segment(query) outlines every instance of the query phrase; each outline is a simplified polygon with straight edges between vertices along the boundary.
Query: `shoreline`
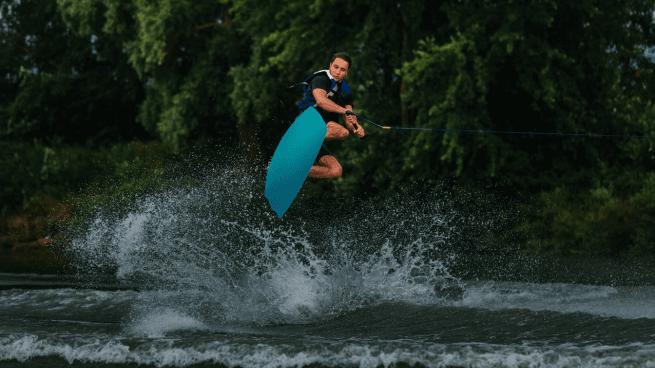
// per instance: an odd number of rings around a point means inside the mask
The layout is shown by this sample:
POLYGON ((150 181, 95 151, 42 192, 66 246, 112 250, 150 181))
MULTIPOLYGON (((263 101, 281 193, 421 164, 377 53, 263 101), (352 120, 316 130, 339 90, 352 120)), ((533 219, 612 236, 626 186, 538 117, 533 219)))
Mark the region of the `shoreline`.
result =
MULTIPOLYGON (((483 280, 507 282, 544 283, 555 283, 618 286, 655 286, 655 257, 632 257, 628 258, 590 257, 579 256, 559 257, 528 253, 514 254, 508 253, 498 254, 461 254, 454 265, 448 267, 451 275, 463 280, 483 280)), ((7 237, 0 237, 0 273, 31 274, 48 274, 69 275, 74 273, 67 269, 65 260, 61 258, 41 240, 18 242, 8 248, 7 237)))
POLYGON ((57 258, 54 252, 46 246, 47 243, 43 241, 44 239, 10 243, 8 237, 0 237, 0 273, 25 273, 48 274, 59 274, 64 272, 65 263, 57 258))

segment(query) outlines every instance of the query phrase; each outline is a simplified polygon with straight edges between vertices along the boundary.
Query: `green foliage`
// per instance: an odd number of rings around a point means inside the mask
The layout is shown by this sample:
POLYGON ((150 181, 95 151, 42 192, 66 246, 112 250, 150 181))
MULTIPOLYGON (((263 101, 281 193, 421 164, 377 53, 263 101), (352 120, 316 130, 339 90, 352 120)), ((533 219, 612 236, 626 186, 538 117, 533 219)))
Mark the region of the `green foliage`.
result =
MULTIPOLYGON (((524 3, 519 2, 499 3, 495 1, 474 2, 465 1, 461 3, 448 2, 443 7, 450 21, 452 35, 449 42, 440 44, 428 37, 420 43, 413 60, 407 61, 399 71, 409 84, 409 90, 403 97, 416 111, 416 125, 434 128, 488 130, 641 135, 653 130, 653 120, 644 118, 645 110, 627 109, 618 92, 631 78, 623 70, 633 70, 627 61, 636 58, 636 45, 653 43, 652 19, 636 14, 636 9, 653 8, 653 2, 643 3, 630 2, 620 5, 614 2, 564 2, 552 1, 524 3), (631 33, 622 26, 630 22, 631 33), (614 54, 606 51, 616 45, 614 54)), ((436 172, 451 172, 458 176, 499 177, 518 189, 534 193, 558 185, 587 189, 599 171, 620 167, 635 172, 644 167, 627 155, 625 140, 611 140, 541 137, 518 135, 416 132, 406 143, 403 171, 413 180, 431 177, 436 172)), ((640 67, 650 71, 654 65, 640 60, 640 67)), ((611 180, 621 180, 622 175, 612 175, 611 180)))
POLYGON ((162 56, 165 45, 165 37, 167 32, 166 21, 174 17, 180 18, 186 15, 183 7, 191 5, 189 1, 173 1, 167 0, 154 2, 142 1, 131 2, 119 0, 89 0, 82 3, 74 0, 57 0, 57 5, 64 21, 73 25, 73 29, 76 34, 82 36, 89 36, 100 29, 106 34, 119 34, 133 38, 124 43, 125 50, 129 53, 129 61, 141 80, 147 72, 154 71, 157 65, 162 63, 162 56), (103 14, 105 22, 100 18, 98 14, 103 14))
MULTIPOLYGON (((172 188, 178 193, 180 189, 192 188, 202 181, 212 177, 208 173, 219 167, 232 169, 225 175, 230 177, 222 188, 226 190, 238 189, 244 183, 237 183, 238 171, 234 166, 236 156, 228 148, 215 142, 206 142, 193 145, 181 150, 175 150, 158 142, 142 143, 138 142, 125 146, 117 146, 106 152, 108 165, 103 173, 90 179, 79 192, 64 201, 68 216, 50 216, 48 226, 54 247, 64 250, 71 239, 87 232, 100 212, 110 211, 113 216, 124 216, 137 209, 140 201, 150 195, 161 194, 172 188), (233 184, 234 188, 226 189, 233 184)), ((258 202, 266 201, 263 197, 258 202)))
MULTIPOLYGON (((0 182, 2 189, 0 193, 0 201, 3 205, 2 216, 24 208, 46 196, 62 199, 83 191, 90 186, 97 186, 102 182, 138 175, 148 180, 153 180, 161 174, 161 160, 173 152, 161 144, 151 143, 145 146, 141 143, 119 144, 104 149, 92 149, 75 146, 50 147, 39 144, 30 144, 19 142, 0 142, 0 182)), ((142 188, 145 182, 139 179, 134 185, 142 188)))
MULTIPOLYGON (((475 45, 459 33, 456 38, 451 39, 451 43, 441 46, 436 45, 434 39, 419 42, 419 49, 414 60, 406 63, 402 72, 407 82, 411 86, 405 98, 411 102, 411 107, 415 108, 420 107, 416 121, 419 126, 433 128, 460 129, 482 129, 489 119, 484 104, 485 84, 476 83, 476 76, 468 74, 470 66, 466 53, 475 45), (431 90, 429 94, 424 93, 428 86, 444 86, 431 90)), ((435 144, 435 134, 431 132, 420 132, 413 135, 412 139, 404 141, 408 153, 404 158, 403 170, 414 173, 409 179, 417 180, 430 174, 430 167, 436 159, 447 162, 456 161, 456 175, 461 175, 465 165, 464 158, 476 155, 469 152, 488 143, 489 139, 482 135, 471 137, 464 137, 456 133, 443 134, 442 144, 435 144), (459 142, 463 139, 472 138, 463 142, 459 142)), ((498 149, 493 148, 489 175, 493 176, 496 171, 498 149)), ((484 64, 474 62, 479 68, 484 64)), ((467 162, 467 168, 473 162, 467 162)), ((493 136, 492 142, 498 140, 493 136)))
MULTIPOLYGON (((655 8, 654 1, 618 3, 607 1, 562 2, 554 0, 538 2, 456 1, 431 2, 413 1, 408 3, 355 1, 341 7, 329 2, 299 1, 275 5, 259 0, 234 1, 235 25, 253 41, 249 64, 231 68, 235 84, 231 100, 240 122, 257 121, 263 128, 275 119, 290 120, 295 115, 282 112, 277 106, 278 87, 297 83, 314 70, 326 67, 329 54, 338 51, 350 52, 355 63, 347 78, 355 94, 355 111, 381 125, 400 125, 402 104, 409 104, 409 126, 452 129, 644 135, 653 130, 646 79, 654 67, 639 55, 638 45, 654 44, 655 34, 647 10, 655 8), (634 88, 634 71, 631 60, 638 62, 644 84, 634 88), (357 13, 358 22, 339 22, 334 19, 349 19, 357 13)), ((327 143, 344 168, 345 176, 335 181, 341 192, 356 195, 398 188, 407 182, 422 180, 436 184, 441 178, 455 176, 467 182, 490 180, 500 180, 525 193, 538 193, 561 185, 586 191, 599 179, 603 186, 615 181, 618 194, 627 195, 641 188, 650 142, 630 140, 518 135, 392 131, 380 133, 364 142, 355 139, 327 143)), ((366 122, 359 122, 366 130, 374 128, 366 122)))
MULTIPOLYGON (((20 75, 23 79, 20 85, 20 90, 15 99, 14 104, 10 106, 5 110, 7 114, 2 134, 11 137, 21 137, 35 132, 43 127, 52 127, 56 126, 56 120, 53 115, 45 115, 40 111, 39 107, 46 103, 49 98, 47 91, 56 88, 61 88, 66 81, 66 76, 61 75, 54 75, 43 72, 36 75, 27 72, 23 66, 20 67, 20 75)), ((49 138, 56 141, 50 143, 59 143, 64 138, 61 136, 49 138)))
POLYGON ((9 5, 2 4, 3 20, 7 22, 9 31, 0 35, 11 48, 4 49, 0 69, 3 76, 9 73, 11 78, 0 79, 0 139, 39 139, 49 144, 82 144, 97 147, 117 142, 151 138, 145 131, 162 139, 166 144, 179 148, 195 140, 218 136, 233 141, 236 134, 229 98, 232 88, 229 68, 248 56, 247 42, 240 42, 226 7, 220 2, 160 1, 91 0, 87 1, 49 0, 38 4, 27 2, 9 5), (24 38, 31 39, 31 43, 23 44, 24 38))
POLYGON ((38 144, 31 144, 19 142, 0 142, 0 186, 3 190, 0 194, 0 203, 2 203, 2 216, 23 208, 45 196, 60 198, 65 197, 69 192, 79 190, 79 185, 85 181, 96 169, 95 161, 99 158, 86 149, 70 147, 55 149, 38 144))
MULTIPOLYGON (((134 71, 127 66, 127 57, 121 51, 120 37, 105 37, 91 26, 90 32, 95 33, 94 37, 70 34, 69 25, 61 19, 55 0, 38 2, 3 2, 0 7, 6 30, 0 33, 0 38, 6 46, 0 52, 0 139, 5 140, 19 140, 30 142, 35 138, 49 145, 64 144, 82 144, 96 147, 116 142, 148 138, 144 130, 134 123, 137 104, 142 99, 143 91, 134 71)), ((85 2, 80 8, 86 8, 89 2, 85 2)))
MULTIPOLYGON (((107 198, 128 198, 162 184, 160 168, 148 168, 144 158, 115 143, 160 138, 168 155, 211 137, 233 145, 238 133, 243 143, 258 144, 266 161, 296 113, 301 87, 287 93, 287 86, 301 82, 309 73, 326 68, 333 52, 349 52, 354 62, 347 79, 355 95, 354 111, 381 125, 476 130, 655 135, 655 65, 641 55, 640 46, 655 46, 654 0, 508 1, 357 0, 346 2, 303 0, 272 2, 261 0, 180 1, 176 0, 50 0, 38 2, 0 3, 5 31, 0 34, 4 47, 0 51, 0 121, 2 192, 3 212, 12 211, 47 194, 60 199, 87 180, 98 180, 112 174, 119 183, 107 198)), ((649 185, 655 152, 653 139, 602 138, 407 131, 383 131, 365 141, 352 138, 327 144, 344 168, 344 176, 332 182, 307 184, 309 197, 369 197, 419 182, 438 188, 444 178, 456 177, 461 185, 505 182, 513 192, 545 196, 536 205, 537 219, 527 225, 548 253, 651 253, 649 185)), ((368 132, 374 127, 359 121, 368 132)))
POLYGON ((572 196, 569 190, 559 188, 552 192, 542 194, 541 201, 543 207, 539 209, 533 219, 522 224, 521 231, 530 238, 526 246, 527 251, 540 252, 556 255, 599 255, 606 256, 629 255, 633 256, 644 255, 655 255, 655 174, 651 173, 650 177, 645 183, 641 191, 627 199, 617 199, 612 196, 612 188, 599 188, 592 190, 584 200, 572 196))
MULTIPOLYGON (((234 2, 235 24, 252 42, 252 51, 248 64, 232 68, 235 85, 232 102, 240 122, 258 121, 262 129, 261 139, 278 143, 281 133, 268 130, 281 121, 288 122, 293 120, 297 114, 296 104, 302 96, 301 87, 296 87, 289 98, 282 98, 278 106, 278 97, 286 96, 282 91, 288 86, 301 82, 312 72, 327 68, 332 54, 342 51, 353 57, 353 65, 346 79, 354 93, 354 111, 382 125, 398 125, 400 121, 400 96, 401 82, 394 73, 420 37, 436 33, 443 27, 442 14, 434 2, 418 1, 407 2, 358 0, 342 4, 307 0, 272 3, 260 0, 240 0, 234 2)), ((336 182, 340 192, 356 195, 394 188, 400 183, 397 169, 402 160, 399 156, 403 147, 398 142, 398 136, 381 134, 363 143, 356 139, 328 143, 347 174, 336 182)), ((360 122, 367 129, 372 128, 368 123, 360 122)), ((272 155, 272 149, 264 154, 272 155)))
MULTIPOLYGON (((282 92, 288 86, 301 82, 308 75, 317 70, 327 68, 332 53, 343 50, 344 44, 353 43, 343 39, 348 36, 348 29, 333 20, 345 16, 353 16, 355 4, 347 4, 343 6, 307 0, 274 3, 258 0, 238 0, 233 2, 231 9, 235 14, 235 24, 243 36, 251 41, 251 51, 245 65, 236 65, 231 68, 230 75, 234 80, 234 91, 230 94, 232 107, 236 112, 239 123, 254 121, 263 124, 272 120, 290 120, 298 114, 291 100, 285 107, 278 104, 282 92)), ((301 88, 296 91, 296 104, 299 99, 301 88)))

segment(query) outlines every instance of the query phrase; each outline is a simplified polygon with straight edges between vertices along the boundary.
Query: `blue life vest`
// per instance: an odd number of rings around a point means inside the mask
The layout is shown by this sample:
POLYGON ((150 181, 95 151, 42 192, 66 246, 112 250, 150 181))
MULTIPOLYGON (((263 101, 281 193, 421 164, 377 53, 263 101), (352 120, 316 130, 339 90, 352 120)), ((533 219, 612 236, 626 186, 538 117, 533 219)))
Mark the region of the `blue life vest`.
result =
POLYGON ((347 93, 350 93, 350 88, 344 79, 341 83, 341 89, 328 70, 320 70, 307 77, 304 82, 295 85, 288 88, 303 84, 303 90, 304 94, 303 99, 299 102, 298 106, 301 111, 311 106, 316 108, 318 105, 313 95, 312 91, 309 87, 311 86, 311 80, 317 76, 321 75, 325 75, 331 80, 331 87, 327 94, 328 99, 337 104, 338 97, 342 90, 347 93))

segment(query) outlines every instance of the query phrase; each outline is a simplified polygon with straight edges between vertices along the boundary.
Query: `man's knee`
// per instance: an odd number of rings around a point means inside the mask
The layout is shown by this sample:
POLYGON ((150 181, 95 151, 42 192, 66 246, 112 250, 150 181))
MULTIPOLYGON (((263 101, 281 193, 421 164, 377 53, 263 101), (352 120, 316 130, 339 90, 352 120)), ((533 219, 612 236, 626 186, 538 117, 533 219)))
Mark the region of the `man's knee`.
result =
POLYGON ((337 178, 342 176, 342 167, 337 161, 335 166, 331 167, 331 172, 334 178, 337 178))
POLYGON ((344 140, 349 137, 349 132, 346 128, 342 128, 340 131, 339 141, 340 140, 344 140))
POLYGON ((331 139, 335 139, 340 140, 345 140, 349 135, 349 131, 338 123, 330 121, 327 125, 329 130, 328 136, 330 136, 335 137, 331 139))
POLYGON ((344 140, 349 136, 349 132, 347 129, 340 125, 338 125, 338 139, 340 140, 344 140))
POLYGON ((329 176, 332 178, 336 178, 341 177, 342 173, 342 167, 339 163, 334 157, 330 155, 327 155, 322 157, 319 161, 320 164, 328 168, 329 170, 329 176))

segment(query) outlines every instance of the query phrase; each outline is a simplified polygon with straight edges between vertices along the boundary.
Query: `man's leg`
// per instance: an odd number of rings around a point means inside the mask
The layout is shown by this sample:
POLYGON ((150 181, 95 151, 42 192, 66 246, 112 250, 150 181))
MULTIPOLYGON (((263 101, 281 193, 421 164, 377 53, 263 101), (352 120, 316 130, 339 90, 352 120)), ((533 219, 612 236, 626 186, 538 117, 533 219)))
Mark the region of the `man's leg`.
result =
MULTIPOLYGON (((334 157, 327 151, 324 156, 318 157, 317 164, 312 167, 308 175, 309 178, 331 179, 340 177, 342 174, 342 167, 334 157)), ((329 122, 327 122, 327 127, 328 131, 326 135, 325 141, 334 140, 343 140, 347 138, 350 132, 343 126, 332 121, 329 122)), ((321 155, 322 150, 319 154, 321 155)))
POLYGON ((320 158, 317 162, 318 165, 313 165, 308 175, 309 178, 331 179, 340 177, 342 174, 342 168, 334 156, 330 155, 325 155, 320 158))
POLYGON ((327 128, 328 132, 327 132, 325 140, 327 141, 334 140, 345 140, 349 135, 349 130, 343 126, 335 122, 331 121, 327 123, 327 128))

